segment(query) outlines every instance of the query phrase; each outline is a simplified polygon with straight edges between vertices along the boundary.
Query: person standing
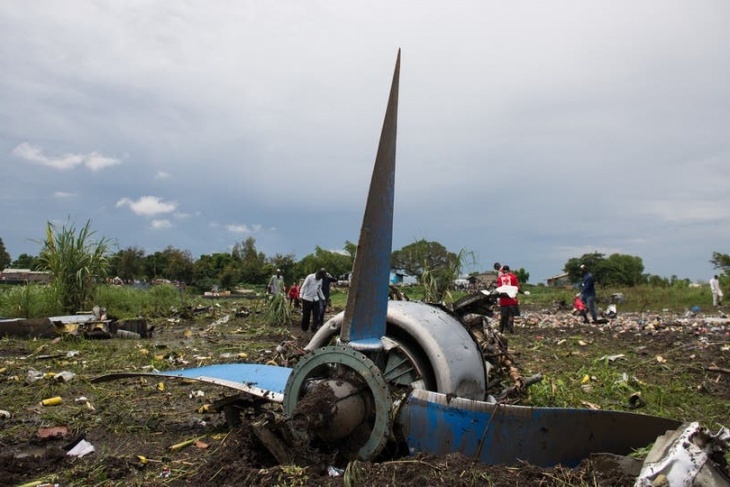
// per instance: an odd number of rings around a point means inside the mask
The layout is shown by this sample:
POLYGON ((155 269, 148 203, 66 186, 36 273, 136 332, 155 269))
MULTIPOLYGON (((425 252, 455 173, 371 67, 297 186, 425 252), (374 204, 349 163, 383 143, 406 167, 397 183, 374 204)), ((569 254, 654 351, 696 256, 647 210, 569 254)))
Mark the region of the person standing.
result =
POLYGON ((295 308, 299 308, 300 306, 299 298, 300 286, 298 283, 294 282, 290 287, 288 291, 288 297, 291 305, 295 308))
POLYGON ((324 318, 327 307, 331 305, 330 296, 330 284, 337 281, 332 275, 327 272, 325 268, 319 270, 324 273, 324 277, 322 279, 322 291, 324 298, 320 304, 320 325, 324 323, 324 318))
POLYGON ((511 286, 515 288, 514 293, 514 297, 507 293, 501 294, 498 299, 498 303, 500 307, 500 333, 503 333, 506 328, 510 333, 514 333, 514 318, 520 316, 519 303, 517 298, 517 294, 520 290, 519 280, 514 273, 512 273, 508 265, 503 265, 499 270, 499 274, 497 280, 497 289, 503 286, 511 286))
POLYGON ((267 289, 268 293, 274 295, 278 295, 283 292, 284 286, 284 280, 280 269, 277 269, 275 274, 271 276, 267 289))
POLYGON ((591 315, 593 324, 597 322, 597 316, 595 304, 596 297, 595 284, 595 279, 586 266, 583 263, 580 267, 582 274, 582 280, 581 291, 578 295, 583 302, 587 305, 591 315))
POLYGON ((710 286, 712 294, 713 300, 713 306, 717 307, 722 305, 722 300, 723 294, 721 289, 719 280, 718 275, 714 275, 712 279, 710 279, 710 286))
POLYGON ((321 270, 306 276, 300 290, 300 297, 302 305, 302 313, 301 328, 304 332, 309 331, 310 324, 310 320, 313 320, 312 327, 312 331, 316 332, 320 325, 320 313, 319 311, 320 301, 324 299, 322 291, 322 282, 325 272, 321 270))

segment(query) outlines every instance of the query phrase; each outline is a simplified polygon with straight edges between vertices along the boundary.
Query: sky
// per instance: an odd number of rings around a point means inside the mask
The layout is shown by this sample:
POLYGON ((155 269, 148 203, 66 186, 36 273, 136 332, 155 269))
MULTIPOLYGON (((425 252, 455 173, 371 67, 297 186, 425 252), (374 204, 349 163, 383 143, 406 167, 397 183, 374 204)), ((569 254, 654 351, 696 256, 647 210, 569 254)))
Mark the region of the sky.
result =
POLYGON ((47 224, 90 226, 96 237, 110 238, 116 250, 135 246, 150 254, 170 246, 191 252, 193 257, 226 251, 251 236, 265 255, 293 254, 298 261, 319 247, 333 251, 357 241, 398 49, 402 50, 400 85, 393 241, 394 251, 421 239, 439 242, 452 252, 473 255, 464 272, 489 270, 495 261, 528 271, 533 285, 562 272, 566 261, 591 252, 641 256, 646 273, 706 282, 713 275, 712 252, 730 253, 730 2, 718 0, 475 1, 206 1, 4 0, 0 8, 0 236, 12 258, 39 253, 47 224))

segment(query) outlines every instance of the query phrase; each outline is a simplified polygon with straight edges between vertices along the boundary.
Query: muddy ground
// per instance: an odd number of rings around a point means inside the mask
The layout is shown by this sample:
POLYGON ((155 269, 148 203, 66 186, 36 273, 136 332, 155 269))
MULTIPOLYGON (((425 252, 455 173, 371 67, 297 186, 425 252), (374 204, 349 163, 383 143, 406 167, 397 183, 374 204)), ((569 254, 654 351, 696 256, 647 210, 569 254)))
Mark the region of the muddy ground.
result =
MULTIPOLYGON (((220 322, 226 312, 223 308, 185 320, 150 320, 156 329, 151 338, 139 340, 35 339, 0 338, 0 408, 11 415, 0 420, 0 485, 20 485, 33 481, 73 485, 338 485, 543 485, 633 485, 636 478, 617 469, 610 458, 598 457, 584 460, 580 467, 486 466, 459 455, 403 457, 380 462, 355 462, 336 468, 323 459, 306 467, 279 466, 253 435, 246 413, 240 426, 230 429, 221 413, 205 413, 205 405, 233 395, 225 388, 193 382, 136 378, 107 383, 91 383, 91 379, 106 372, 148 371, 150 366, 171 369, 237 361, 264 362, 278 359, 276 345, 285 342, 291 347, 303 347, 309 338, 294 321, 289 327, 266 329, 245 315, 220 322), (79 458, 67 455, 67 449, 81 437, 95 447, 94 452, 79 458), (61 371, 72 371, 77 375, 68 382, 57 382, 51 377, 61 371), (55 406, 37 405, 42 399, 59 395, 63 402, 55 406), (44 378, 28 381, 29 369, 44 374, 44 378)), ((683 380, 698 393, 730 405, 730 327, 725 324, 656 316, 622 316, 606 325, 584 325, 567 313, 526 309, 514 335, 508 335, 510 349, 525 376, 540 372, 548 379, 560 372, 570 357, 590 363, 606 351, 652 362, 662 356, 661 368, 644 379, 662 383, 683 380), (575 342, 576 351, 563 346, 575 342)), ((680 421, 695 420, 689 407, 680 421)), ((656 415, 650 404, 644 413, 656 415)), ((730 418, 730 407, 720 414, 730 418)), ((636 365, 633 372, 641 371, 645 365, 636 365)))

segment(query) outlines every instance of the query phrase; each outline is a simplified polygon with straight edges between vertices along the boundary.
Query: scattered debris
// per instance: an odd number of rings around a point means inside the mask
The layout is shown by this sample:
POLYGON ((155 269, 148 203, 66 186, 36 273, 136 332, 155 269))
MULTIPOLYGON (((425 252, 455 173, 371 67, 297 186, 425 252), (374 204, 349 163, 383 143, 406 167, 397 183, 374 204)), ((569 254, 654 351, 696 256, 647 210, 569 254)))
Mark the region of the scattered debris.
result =
POLYGON ((648 454, 635 484, 636 487, 647 487, 665 485, 676 487, 709 487, 730 486, 730 481, 718 469, 727 468, 724 457, 730 446, 730 431, 723 426, 714 436, 705 428, 700 426, 698 422, 684 423, 680 428, 659 437, 648 454))
POLYGON ((72 444, 71 448, 67 451, 67 455, 80 458, 95 451, 95 447, 89 442, 84 439, 80 439, 79 441, 72 444))
POLYGON ((62 399, 60 396, 57 396, 45 399, 39 402, 38 406, 54 406, 59 405, 62 403, 62 399))
POLYGON ((55 426, 57 427, 40 428, 37 433, 38 437, 42 440, 45 440, 57 438, 63 438, 67 436, 69 432, 67 426, 55 426))

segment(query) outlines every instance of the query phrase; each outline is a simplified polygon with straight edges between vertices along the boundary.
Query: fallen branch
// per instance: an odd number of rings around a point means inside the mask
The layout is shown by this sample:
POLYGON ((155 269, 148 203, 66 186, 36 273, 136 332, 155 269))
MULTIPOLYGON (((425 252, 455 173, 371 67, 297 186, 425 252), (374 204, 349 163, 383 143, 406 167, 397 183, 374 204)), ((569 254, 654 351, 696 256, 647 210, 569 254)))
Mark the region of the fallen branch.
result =
POLYGON ((541 373, 538 373, 526 379, 522 382, 512 386, 506 388, 499 394, 495 397, 498 403, 509 397, 525 389, 531 385, 542 381, 543 377, 541 373))
POLYGON ((705 370, 714 372, 718 372, 728 374, 730 374, 730 369, 727 369, 719 367, 713 366, 709 366, 711 367, 705 367, 705 370))

